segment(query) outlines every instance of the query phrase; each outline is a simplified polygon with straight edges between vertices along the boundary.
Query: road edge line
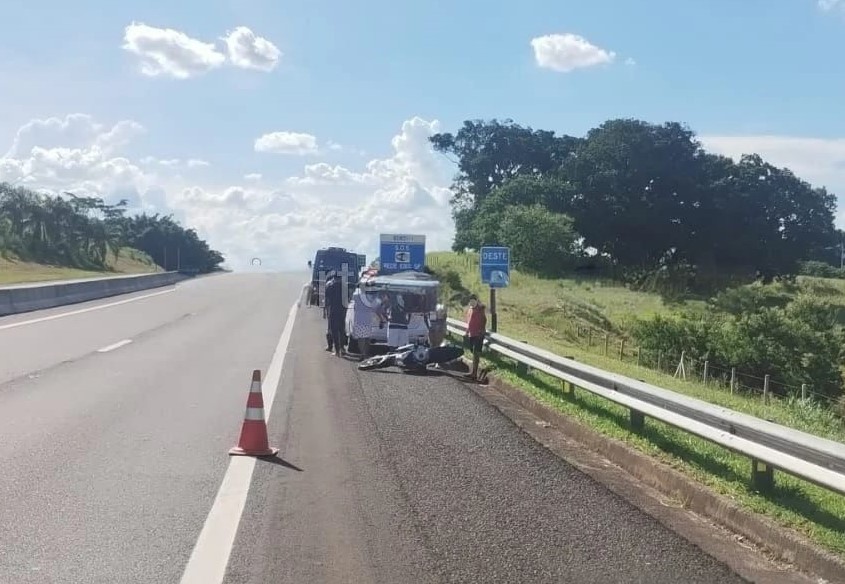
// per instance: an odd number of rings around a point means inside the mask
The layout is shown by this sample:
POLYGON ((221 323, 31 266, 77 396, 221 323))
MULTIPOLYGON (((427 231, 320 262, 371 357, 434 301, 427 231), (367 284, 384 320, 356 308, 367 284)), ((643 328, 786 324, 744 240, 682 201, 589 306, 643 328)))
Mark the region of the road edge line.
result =
MULTIPOLYGON (((251 485, 256 459, 252 457, 232 457, 220 487, 181 577, 180 584, 221 584, 224 580, 230 557, 251 485)), ((265 400, 266 419, 269 420, 272 408, 281 379, 285 359, 299 307, 299 299, 288 312, 288 317, 266 373, 262 390, 265 400)))

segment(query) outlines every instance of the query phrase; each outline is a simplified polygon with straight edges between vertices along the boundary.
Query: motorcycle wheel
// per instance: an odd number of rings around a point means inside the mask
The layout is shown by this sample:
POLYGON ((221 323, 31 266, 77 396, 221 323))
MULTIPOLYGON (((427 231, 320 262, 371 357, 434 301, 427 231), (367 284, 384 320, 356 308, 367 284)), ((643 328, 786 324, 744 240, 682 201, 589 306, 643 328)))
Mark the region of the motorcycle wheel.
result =
POLYGON ((367 370, 381 369, 389 367, 394 364, 394 359, 379 355, 365 359, 358 364, 358 369, 366 371, 367 370))

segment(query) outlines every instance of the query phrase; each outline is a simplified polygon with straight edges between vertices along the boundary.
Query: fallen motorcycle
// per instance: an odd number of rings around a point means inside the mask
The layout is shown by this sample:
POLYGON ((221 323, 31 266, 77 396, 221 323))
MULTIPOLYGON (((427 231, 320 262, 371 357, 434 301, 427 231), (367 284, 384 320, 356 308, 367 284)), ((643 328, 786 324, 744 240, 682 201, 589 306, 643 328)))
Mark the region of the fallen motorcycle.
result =
POLYGON ((420 344, 410 344, 397 348, 396 350, 383 355, 378 355, 365 359, 358 364, 358 369, 365 371, 393 367, 397 367, 406 372, 423 372, 431 365, 442 365, 456 360, 463 356, 464 351, 462 347, 449 344, 431 348, 420 344))

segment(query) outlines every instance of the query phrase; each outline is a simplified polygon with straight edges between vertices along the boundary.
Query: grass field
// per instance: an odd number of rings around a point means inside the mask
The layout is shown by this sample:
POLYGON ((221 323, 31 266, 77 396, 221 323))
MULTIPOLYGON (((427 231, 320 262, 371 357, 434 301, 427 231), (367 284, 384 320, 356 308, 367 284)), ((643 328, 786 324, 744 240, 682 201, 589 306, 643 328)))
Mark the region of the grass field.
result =
MULTIPOLYGON (((657 295, 632 291, 615 283, 590 279, 542 280, 514 271, 509 288, 497 291, 498 331, 503 334, 604 369, 834 440, 845 442, 845 424, 829 408, 795 399, 773 399, 767 404, 758 396, 725 391, 694 381, 684 381, 615 356, 605 356, 585 346, 585 339, 576 332, 585 327, 613 331, 624 337, 625 328, 634 316, 669 314, 680 309, 679 305, 667 305, 657 295)), ((510 362, 490 355, 485 362, 506 380, 549 405, 682 471, 750 509, 768 516, 783 525, 796 529, 845 559, 845 498, 781 473, 777 474, 775 491, 767 494, 757 493, 749 487, 750 462, 719 447, 650 419, 642 433, 630 432, 628 413, 625 409, 584 391, 577 392, 574 401, 560 393, 558 381, 537 372, 519 375, 510 362)), ((445 290, 452 300, 451 314, 458 317, 467 293, 486 294, 486 286, 481 285, 476 255, 468 254, 436 253, 429 255, 428 263, 446 283, 445 290)), ((804 279, 799 282, 800 292, 826 296, 830 301, 845 305, 845 281, 804 279)), ((684 304, 685 309, 704 310, 704 303, 696 301, 684 304)))
POLYGON ((132 248, 122 248, 116 260, 111 256, 108 271, 90 271, 73 268, 20 261, 13 258, 5 258, 0 255, 0 285, 73 279, 102 277, 112 275, 150 273, 161 271, 146 254, 132 248))

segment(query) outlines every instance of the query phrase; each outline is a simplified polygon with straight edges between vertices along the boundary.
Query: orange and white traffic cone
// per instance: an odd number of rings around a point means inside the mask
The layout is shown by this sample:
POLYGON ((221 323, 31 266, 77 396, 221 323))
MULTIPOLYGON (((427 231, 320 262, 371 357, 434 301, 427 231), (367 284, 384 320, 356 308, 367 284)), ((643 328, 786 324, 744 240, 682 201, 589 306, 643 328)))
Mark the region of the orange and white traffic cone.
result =
POLYGON ((261 384, 261 370, 254 370, 245 415, 238 445, 229 450, 229 455, 262 456, 272 456, 278 453, 280 449, 269 446, 267 428, 264 416, 264 408, 261 384))

